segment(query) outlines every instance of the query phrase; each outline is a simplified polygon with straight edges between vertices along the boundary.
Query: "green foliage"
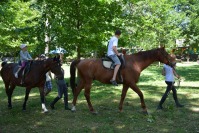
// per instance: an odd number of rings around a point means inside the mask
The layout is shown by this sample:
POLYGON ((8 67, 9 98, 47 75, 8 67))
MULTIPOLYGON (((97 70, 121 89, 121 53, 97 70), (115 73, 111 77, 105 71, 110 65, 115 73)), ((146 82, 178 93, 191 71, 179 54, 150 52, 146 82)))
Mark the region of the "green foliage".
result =
POLYGON ((0 4, 1 14, 3 15, 0 15, 0 44, 1 48, 0 51, 3 52, 15 53, 19 51, 19 46, 21 43, 25 43, 29 44, 30 48, 34 49, 34 47, 37 42, 36 36, 34 33, 35 27, 38 23, 36 18, 40 17, 40 12, 37 11, 30 7, 31 6, 31 2, 22 2, 18 0, 16 1, 3 2, 0 4))
POLYGON ((186 44, 190 45, 191 47, 196 48, 198 49, 199 47, 199 34, 198 36, 199 28, 199 24, 198 26, 199 20, 199 5, 198 0, 193 0, 191 1, 184 1, 182 2, 180 7, 178 7, 182 10, 181 11, 186 13, 186 18, 187 16, 186 22, 186 26, 183 31, 183 33, 186 37, 186 44))
POLYGON ((91 53, 97 53, 100 58, 106 51, 106 43, 113 34, 116 29, 122 29, 122 35, 118 45, 122 47, 150 49, 158 46, 164 44, 169 50, 176 47, 175 40, 185 38, 187 44, 191 45, 193 48, 198 47, 198 32, 199 28, 198 25, 199 19, 198 21, 199 6, 197 0, 190 1, 182 0, 173 1, 167 0, 148 0, 144 1, 140 0, 80 0, 75 0, 66 2, 59 0, 27 0, 25 1, 15 0, 8 1, 0 1, 0 44, 1 48, 0 52, 5 53, 15 53, 19 50, 18 46, 22 43, 26 43, 30 45, 30 50, 33 55, 37 55, 43 53, 46 46, 45 35, 47 35, 51 40, 48 42, 50 50, 55 49, 56 46, 65 48, 68 52, 66 56, 72 56, 77 55, 77 58, 91 56, 91 53), (45 25, 48 20, 48 26, 45 25))
POLYGON ((163 44, 167 46, 167 48, 174 47, 175 47, 175 39, 179 38, 182 32, 179 26, 181 22, 182 22, 184 18, 184 14, 183 13, 179 13, 175 11, 174 7, 177 3, 166 0, 159 0, 157 1, 140 1, 135 4, 136 3, 129 3, 128 7, 128 11, 131 11, 128 15, 128 20, 130 19, 130 23, 129 21, 127 22, 127 26, 130 36, 127 37, 130 39, 127 39, 131 45, 141 47, 145 49, 150 49, 156 47, 163 44))

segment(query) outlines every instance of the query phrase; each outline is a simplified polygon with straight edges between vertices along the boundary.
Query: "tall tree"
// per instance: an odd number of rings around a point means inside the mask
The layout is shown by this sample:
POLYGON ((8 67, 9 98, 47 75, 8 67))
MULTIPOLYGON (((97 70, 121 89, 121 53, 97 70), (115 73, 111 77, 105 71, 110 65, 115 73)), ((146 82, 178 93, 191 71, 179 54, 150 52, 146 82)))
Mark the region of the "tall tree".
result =
POLYGON ((19 45, 22 43, 28 43, 29 45, 34 47, 34 43, 37 42, 37 41, 34 34, 34 28, 37 24, 37 18, 40 17, 40 13, 32 8, 31 7, 31 2, 22 2, 19 0, 14 0, 16 1, 2 2, 0 4, 0 14, 1 12, 0 19, 0 44, 1 48, 0 51, 4 53, 5 53, 5 51, 9 53, 17 53, 19 50, 19 45))
POLYGON ((75 50, 79 59, 84 53, 84 57, 91 52, 100 48, 100 49, 107 48, 102 43, 102 41, 107 40, 107 36, 111 35, 110 34, 110 30, 113 33, 116 28, 120 28, 120 23, 119 18, 121 14, 122 10, 121 11, 121 6, 118 2, 101 0, 80 0, 82 1, 76 0, 68 2, 51 0, 46 0, 42 2, 46 7, 44 13, 50 23, 49 32, 48 32, 51 38, 51 42, 50 47, 52 48, 56 46, 60 46, 66 49, 71 49, 67 51, 73 54, 75 50))
POLYGON ((191 47, 199 49, 199 24, 198 26, 199 20, 199 4, 198 0, 186 1, 184 0, 179 3, 178 8, 179 12, 184 12, 186 14, 186 18, 183 24, 182 23, 183 31, 183 35, 185 35, 186 42, 185 43, 191 46, 191 47))
POLYGON ((164 44, 168 47, 174 47, 175 45, 175 39, 178 39, 180 36, 182 31, 179 25, 181 24, 184 19, 185 15, 182 13, 177 12, 174 7, 178 4, 175 0, 174 2, 167 0, 150 0, 134 2, 129 0, 128 3, 127 7, 127 11, 129 11, 128 15, 127 13, 128 20, 126 25, 129 32, 129 35, 127 35, 129 41, 132 41, 133 43, 129 42, 128 44, 135 46, 138 46, 146 49, 150 49, 154 47, 158 47, 159 45, 164 44))

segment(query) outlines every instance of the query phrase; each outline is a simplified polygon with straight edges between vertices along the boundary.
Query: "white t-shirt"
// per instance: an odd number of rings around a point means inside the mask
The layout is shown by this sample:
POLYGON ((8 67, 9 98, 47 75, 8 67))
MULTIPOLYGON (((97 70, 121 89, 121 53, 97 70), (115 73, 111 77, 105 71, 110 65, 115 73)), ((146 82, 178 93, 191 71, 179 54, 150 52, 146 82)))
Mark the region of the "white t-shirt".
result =
POLYGON ((116 46, 117 48, 118 44, 118 38, 115 36, 113 36, 110 40, 109 42, 107 54, 108 56, 116 54, 113 49, 113 46, 116 46))
POLYGON ((174 82, 175 80, 174 73, 173 72, 173 68, 168 65, 164 64, 163 69, 164 67, 165 73, 165 81, 174 82))
POLYGON ((47 72, 46 75, 46 81, 51 81, 51 79, 49 75, 49 72, 47 72))

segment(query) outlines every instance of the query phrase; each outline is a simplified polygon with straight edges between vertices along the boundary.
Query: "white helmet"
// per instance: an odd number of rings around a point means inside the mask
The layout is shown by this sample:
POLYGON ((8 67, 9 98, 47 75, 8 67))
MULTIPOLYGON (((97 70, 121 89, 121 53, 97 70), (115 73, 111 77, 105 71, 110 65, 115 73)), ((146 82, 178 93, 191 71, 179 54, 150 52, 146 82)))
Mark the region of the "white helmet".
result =
POLYGON ((20 47, 22 49, 26 47, 28 45, 24 44, 21 44, 20 47))

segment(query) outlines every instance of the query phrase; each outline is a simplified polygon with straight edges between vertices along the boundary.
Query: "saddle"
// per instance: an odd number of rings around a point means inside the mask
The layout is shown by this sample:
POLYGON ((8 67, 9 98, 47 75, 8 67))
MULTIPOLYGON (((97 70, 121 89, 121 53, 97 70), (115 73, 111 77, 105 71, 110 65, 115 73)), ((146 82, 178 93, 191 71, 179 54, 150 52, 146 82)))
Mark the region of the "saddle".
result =
MULTIPOLYGON (((114 70, 115 66, 115 65, 112 59, 107 56, 106 55, 103 59, 102 57, 102 63, 103 67, 109 69, 114 70)), ((121 83, 123 82, 123 79, 121 73, 121 69, 125 68, 125 60, 123 55, 119 56, 118 57, 121 63, 121 65, 118 71, 117 75, 121 83)))
MULTIPOLYGON (((19 71, 18 75, 19 75, 20 78, 21 76, 21 84, 24 84, 24 80, 26 75, 30 72, 31 68, 32 61, 28 61, 27 63, 26 61, 25 67, 19 71)), ((16 72, 20 67, 20 63, 16 65, 15 66, 13 70, 13 74, 17 73, 16 72)))

